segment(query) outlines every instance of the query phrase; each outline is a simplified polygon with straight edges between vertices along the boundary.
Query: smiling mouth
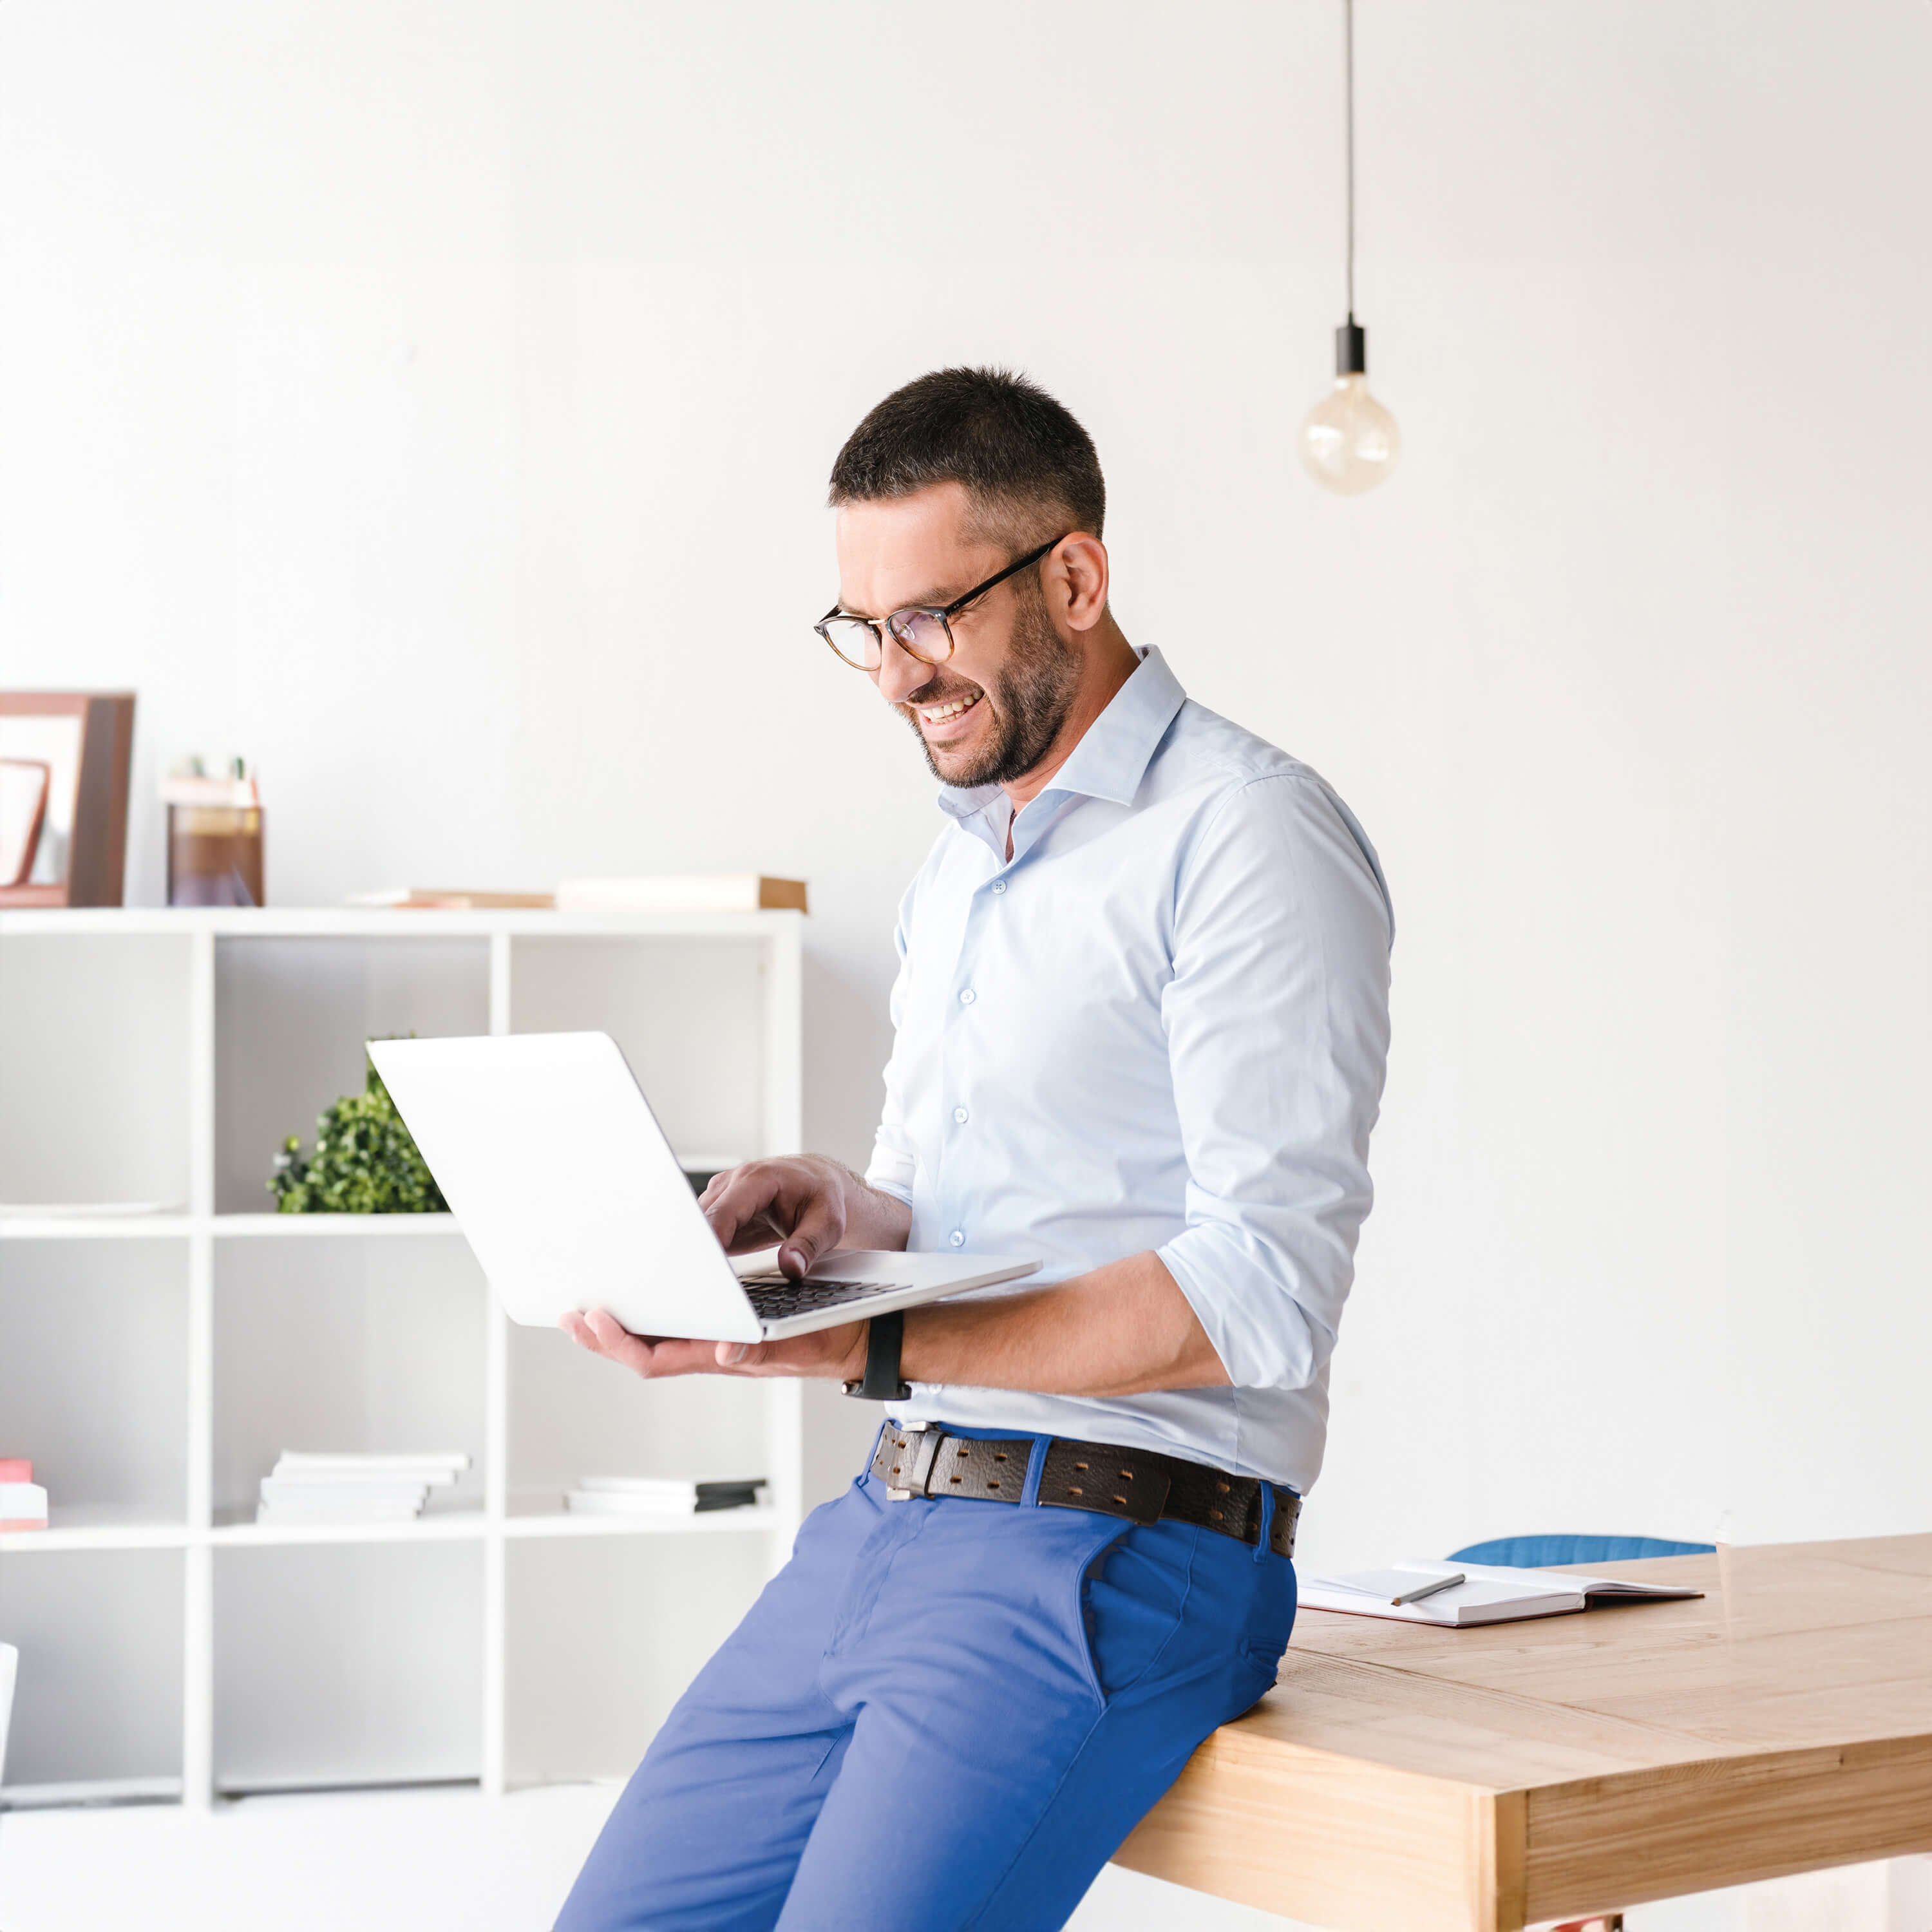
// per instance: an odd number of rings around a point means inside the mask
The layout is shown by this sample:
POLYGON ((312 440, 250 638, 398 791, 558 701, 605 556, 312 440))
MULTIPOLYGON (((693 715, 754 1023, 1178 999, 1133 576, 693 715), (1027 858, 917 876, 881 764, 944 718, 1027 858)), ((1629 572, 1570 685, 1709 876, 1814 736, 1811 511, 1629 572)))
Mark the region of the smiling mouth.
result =
POLYGON ((964 715, 982 700, 984 692, 974 692, 970 694, 950 700, 938 705, 913 706, 924 727, 932 728, 949 724, 964 715))

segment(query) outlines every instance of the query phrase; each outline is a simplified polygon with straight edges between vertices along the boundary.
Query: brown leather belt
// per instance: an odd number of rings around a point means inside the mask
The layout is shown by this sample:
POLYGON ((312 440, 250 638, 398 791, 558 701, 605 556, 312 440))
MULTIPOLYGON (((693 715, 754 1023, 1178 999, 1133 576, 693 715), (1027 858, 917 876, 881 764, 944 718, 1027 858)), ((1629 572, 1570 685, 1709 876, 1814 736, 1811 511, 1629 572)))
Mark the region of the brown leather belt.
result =
MULTIPOLYGON (((1164 1519, 1202 1526, 1253 1546, 1260 1540, 1264 1484, 1258 1478, 1235 1475, 1184 1459, 1103 1444, 1055 1438, 1048 1439, 1036 1500, 1040 1505, 1078 1508, 1122 1517, 1143 1526, 1164 1519)), ((888 1423, 881 1432, 871 1471, 886 1484, 892 1501, 946 1496, 1015 1504, 1022 1502, 1034 1438, 972 1438, 933 1426, 907 1431, 888 1423)), ((1268 1545, 1276 1554, 1291 1558, 1301 1498, 1288 1488, 1274 1485, 1268 1545)))

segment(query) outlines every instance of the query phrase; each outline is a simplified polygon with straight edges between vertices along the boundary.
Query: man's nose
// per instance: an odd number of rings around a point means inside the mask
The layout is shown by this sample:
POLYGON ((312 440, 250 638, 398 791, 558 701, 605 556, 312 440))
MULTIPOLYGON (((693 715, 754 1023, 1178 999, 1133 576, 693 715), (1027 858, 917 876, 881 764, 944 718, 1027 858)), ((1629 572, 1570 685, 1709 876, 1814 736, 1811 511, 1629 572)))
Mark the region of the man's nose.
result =
POLYGON ((902 704, 932 677, 932 667, 906 651, 893 637, 889 627, 881 626, 880 663, 873 675, 880 694, 889 704, 902 704))

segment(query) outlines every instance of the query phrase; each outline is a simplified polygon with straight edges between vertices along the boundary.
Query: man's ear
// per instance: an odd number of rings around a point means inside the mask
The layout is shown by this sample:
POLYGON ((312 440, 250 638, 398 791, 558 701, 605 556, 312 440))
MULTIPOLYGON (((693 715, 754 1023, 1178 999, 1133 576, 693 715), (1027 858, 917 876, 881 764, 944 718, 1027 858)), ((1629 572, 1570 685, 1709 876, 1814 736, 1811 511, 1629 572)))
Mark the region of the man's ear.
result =
POLYGON ((1048 560, 1047 580, 1050 604, 1072 631, 1085 632, 1097 625, 1107 608, 1109 578, 1108 560, 1104 545, 1097 536, 1077 532, 1063 541, 1048 560))

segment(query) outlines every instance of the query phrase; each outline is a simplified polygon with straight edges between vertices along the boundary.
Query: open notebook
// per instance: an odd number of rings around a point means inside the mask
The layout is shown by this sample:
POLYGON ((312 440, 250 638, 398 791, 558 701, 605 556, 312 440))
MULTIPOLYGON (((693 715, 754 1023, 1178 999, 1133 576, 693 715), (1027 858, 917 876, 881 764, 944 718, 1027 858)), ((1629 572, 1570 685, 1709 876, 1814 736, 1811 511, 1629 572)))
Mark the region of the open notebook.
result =
POLYGON ((1298 1594, 1300 1607, 1374 1616, 1450 1628, 1462 1628, 1582 1610, 1598 1604, 1695 1598, 1704 1592, 1684 1586, 1633 1582, 1556 1570, 1414 1560, 1387 1570, 1330 1577, 1309 1575, 1301 1579, 1298 1594), (1466 1580, 1413 1601, 1394 1602, 1393 1580, 1402 1576, 1422 1577, 1459 1573, 1466 1580))

